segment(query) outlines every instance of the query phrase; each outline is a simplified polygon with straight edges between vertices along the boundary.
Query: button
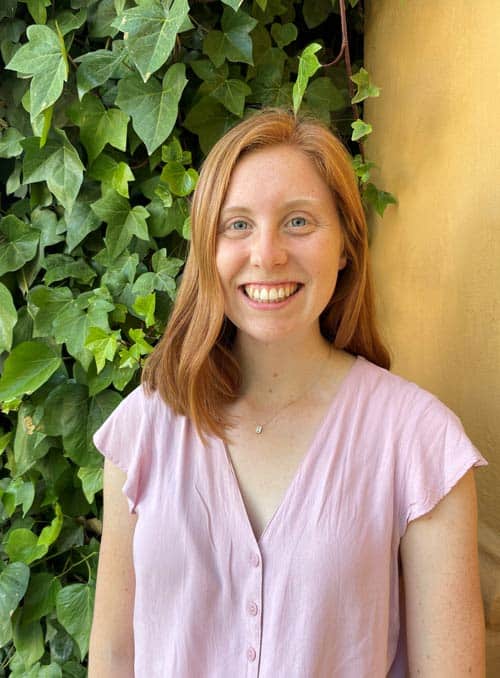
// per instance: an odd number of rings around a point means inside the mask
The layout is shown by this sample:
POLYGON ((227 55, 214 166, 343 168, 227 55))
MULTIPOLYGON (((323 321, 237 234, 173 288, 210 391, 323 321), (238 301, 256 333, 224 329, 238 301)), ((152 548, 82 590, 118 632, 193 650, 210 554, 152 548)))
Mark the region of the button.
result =
POLYGON ((250 602, 249 602, 247 606, 247 610, 250 615, 254 616, 258 614, 258 607, 256 603, 252 601, 250 602))
POLYGON ((254 648, 250 646, 247 650, 247 657, 248 661, 252 662, 255 660, 256 656, 256 652, 254 648))
POLYGON ((257 567, 260 565, 260 559, 258 554, 254 552, 252 552, 250 558, 250 560, 251 564, 257 567))

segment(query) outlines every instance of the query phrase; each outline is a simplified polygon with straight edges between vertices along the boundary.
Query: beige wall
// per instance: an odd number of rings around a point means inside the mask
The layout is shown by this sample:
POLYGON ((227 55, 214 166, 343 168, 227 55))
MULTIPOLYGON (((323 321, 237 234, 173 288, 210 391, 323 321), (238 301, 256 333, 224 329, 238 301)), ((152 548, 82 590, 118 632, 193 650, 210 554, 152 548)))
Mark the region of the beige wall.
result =
POLYGON ((481 571, 488 630, 488 676, 500 676, 500 1, 492 0, 370 0, 367 8, 366 63, 375 83, 382 88, 381 98, 369 101, 364 114, 375 130, 368 144, 368 156, 380 165, 376 183, 397 195, 399 206, 389 207, 383 220, 373 219, 373 259, 380 317, 394 356, 394 371, 431 390, 459 414, 470 437, 490 462, 489 468, 476 472, 479 494, 481 571))

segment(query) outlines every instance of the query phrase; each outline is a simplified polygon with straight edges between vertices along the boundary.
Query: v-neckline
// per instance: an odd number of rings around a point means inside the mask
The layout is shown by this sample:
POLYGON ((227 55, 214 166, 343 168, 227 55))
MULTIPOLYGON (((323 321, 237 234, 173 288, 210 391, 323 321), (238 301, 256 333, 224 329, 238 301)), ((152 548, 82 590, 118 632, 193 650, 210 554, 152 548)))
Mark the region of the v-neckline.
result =
POLYGON ((303 456, 281 500, 258 538, 256 536, 244 501, 240 485, 227 447, 222 439, 217 438, 218 443, 222 449, 222 455, 225 459, 226 465, 232 478, 233 489, 238 498, 238 502, 240 506, 240 512, 255 543, 260 547, 274 527, 279 515, 287 506, 305 467, 309 464, 325 429, 334 411, 337 407, 337 403, 352 380, 353 374, 362 358, 358 355, 341 382, 314 434, 310 444, 303 456))

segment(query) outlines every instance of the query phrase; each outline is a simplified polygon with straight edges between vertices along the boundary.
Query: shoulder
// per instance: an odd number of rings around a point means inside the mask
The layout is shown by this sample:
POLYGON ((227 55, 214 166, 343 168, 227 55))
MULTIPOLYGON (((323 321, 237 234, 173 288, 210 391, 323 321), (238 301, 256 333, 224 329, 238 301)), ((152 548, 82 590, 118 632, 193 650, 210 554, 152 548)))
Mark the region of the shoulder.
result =
POLYGON ((374 364, 362 357, 358 357, 353 368, 356 372, 355 387, 358 398, 366 403, 374 413, 374 416, 383 415, 383 419, 394 416, 399 418, 415 420, 429 411, 437 413, 437 416, 450 412, 446 406, 435 396, 418 385, 374 364))
POLYGON ((124 398, 113 412, 111 417, 122 419, 124 424, 128 421, 135 424, 139 419, 150 419, 156 417, 171 419, 173 414, 170 408, 162 399, 158 391, 148 391, 143 385, 139 385, 124 398))

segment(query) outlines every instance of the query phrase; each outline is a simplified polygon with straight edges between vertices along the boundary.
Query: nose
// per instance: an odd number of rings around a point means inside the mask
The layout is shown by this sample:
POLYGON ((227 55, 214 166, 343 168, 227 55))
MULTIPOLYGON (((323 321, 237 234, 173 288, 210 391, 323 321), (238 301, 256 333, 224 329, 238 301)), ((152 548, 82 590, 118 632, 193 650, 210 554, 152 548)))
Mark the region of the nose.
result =
POLYGON ((286 264, 287 260, 287 253, 285 244, 283 240, 284 235, 278 231, 268 228, 261 228, 256 232, 252 243, 251 256, 251 264, 260 268, 269 269, 286 264))

